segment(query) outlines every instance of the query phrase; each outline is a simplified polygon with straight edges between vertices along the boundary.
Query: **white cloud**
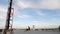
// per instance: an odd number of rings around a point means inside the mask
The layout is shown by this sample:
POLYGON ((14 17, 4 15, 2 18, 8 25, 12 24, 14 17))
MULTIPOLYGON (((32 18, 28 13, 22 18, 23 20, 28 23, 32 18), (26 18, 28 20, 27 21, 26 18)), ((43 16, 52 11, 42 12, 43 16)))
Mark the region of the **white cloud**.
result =
POLYGON ((0 28, 4 28, 5 24, 6 15, 7 11, 7 7, 0 5, 0 28))
MULTIPOLYGON (((27 18, 32 17, 26 14, 24 14, 20 11, 18 11, 18 7, 15 11, 14 9, 14 17, 23 18, 27 18)), ((16 7, 15 6, 15 8, 16 8, 16 7)))
POLYGON ((38 15, 42 16, 46 16, 46 13, 44 13, 41 11, 37 11, 39 10, 35 11, 38 15))
POLYGON ((27 13, 22 13, 22 11, 19 11, 19 8, 15 6, 14 9, 15 7, 14 12, 14 17, 23 18, 28 18, 32 16, 25 14, 27 13))
MULTIPOLYGON (((36 0, 32 1, 33 0, 29 1, 31 0, 26 1, 22 0, 16 0, 16 3, 19 7, 24 8, 39 8, 52 9, 59 9, 60 7, 60 1, 58 0, 40 0, 40 2, 36 4, 36 2, 33 2, 36 0)), ((37 0, 37 1, 38 1, 39 0, 37 0)))
POLYGON ((3 19, 5 17, 1 16, 0 15, 0 19, 3 19))
POLYGON ((5 12, 6 14, 7 10, 7 7, 1 6, 0 7, 0 12, 4 12, 3 13, 5 12))
POLYGON ((23 18, 29 18, 31 16, 27 15, 20 15, 16 17, 23 18))
POLYGON ((25 2, 22 0, 15 0, 15 2, 19 7, 24 8, 29 7, 31 5, 29 3, 25 2))
POLYGON ((30 15, 24 14, 20 12, 17 10, 16 11, 18 12, 14 12, 14 17, 23 18, 27 18, 32 17, 30 15))
POLYGON ((7 9, 7 7, 3 6, 0 5, 0 17, 1 19, 6 17, 7 9))
POLYGON ((58 0, 42 0, 41 7, 44 8, 51 9, 55 9, 60 8, 60 1, 58 0))

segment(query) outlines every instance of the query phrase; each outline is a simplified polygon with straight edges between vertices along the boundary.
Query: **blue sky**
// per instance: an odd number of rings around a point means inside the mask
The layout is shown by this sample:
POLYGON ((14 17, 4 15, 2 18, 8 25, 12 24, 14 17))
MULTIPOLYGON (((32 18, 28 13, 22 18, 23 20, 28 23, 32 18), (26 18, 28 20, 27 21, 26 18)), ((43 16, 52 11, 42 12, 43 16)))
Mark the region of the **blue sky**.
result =
MULTIPOLYGON (((13 26, 13 27, 17 28, 21 28, 29 26, 28 25, 32 27, 32 25, 38 26, 38 28, 45 27, 45 26, 48 27, 58 27, 56 26, 60 25, 60 0, 13 0, 13 3, 14 13, 13 26)), ((9 2, 8 0, 0 0, 0 25, 1 23, 0 27, 3 28, 5 25, 6 19, 6 15, 8 8, 9 4, 8 6, 9 2)))

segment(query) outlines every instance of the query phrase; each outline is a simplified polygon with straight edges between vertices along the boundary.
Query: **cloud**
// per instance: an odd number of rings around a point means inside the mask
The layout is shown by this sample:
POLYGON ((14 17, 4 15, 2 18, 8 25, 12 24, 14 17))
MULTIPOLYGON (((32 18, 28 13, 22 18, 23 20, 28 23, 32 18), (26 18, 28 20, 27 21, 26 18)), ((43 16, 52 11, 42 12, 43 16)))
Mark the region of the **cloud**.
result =
POLYGON ((60 1, 58 0, 36 0, 38 1, 34 0, 16 0, 16 5, 17 5, 22 8, 39 8, 52 9, 59 9, 60 7, 60 1), (38 3, 37 4, 37 2, 38 2, 38 3))
POLYGON ((0 5, 0 17, 1 23, 4 19, 5 21, 7 10, 7 8, 3 6, 0 5))
POLYGON ((53 9, 59 9, 60 7, 60 1, 58 0, 42 0, 41 6, 43 7, 41 8, 53 9))
POLYGON ((0 19, 3 19, 5 17, 1 16, 0 15, 0 19))
POLYGON ((18 12, 14 12, 14 17, 23 18, 28 18, 32 16, 25 14, 22 14, 24 13, 17 11, 19 10, 15 10, 18 12))
POLYGON ((20 15, 16 17, 23 18, 29 18, 31 16, 27 15, 20 15))
POLYGON ((6 16, 7 11, 7 7, 3 6, 0 5, 0 18, 5 18, 6 16))
POLYGON ((6 19, 7 7, 6 7, 2 5, 0 5, 0 25, 1 23, 0 27, 3 28, 4 28, 5 20, 6 19))
POLYGON ((15 10, 14 8, 14 17, 23 18, 28 18, 32 16, 25 14, 27 13, 23 13, 23 11, 21 11, 18 7, 14 6, 15 10))
POLYGON ((0 7, 0 12, 5 12, 6 14, 7 10, 7 7, 1 6, 0 7))
POLYGON ((41 11, 37 10, 35 11, 38 15, 42 16, 46 16, 47 14, 41 11))
POLYGON ((27 3, 22 0, 15 0, 15 4, 22 8, 25 8, 29 6, 29 3, 27 3))
POLYGON ((14 0, 16 1, 15 4, 22 8, 36 8, 38 5, 35 4, 34 0, 14 0))

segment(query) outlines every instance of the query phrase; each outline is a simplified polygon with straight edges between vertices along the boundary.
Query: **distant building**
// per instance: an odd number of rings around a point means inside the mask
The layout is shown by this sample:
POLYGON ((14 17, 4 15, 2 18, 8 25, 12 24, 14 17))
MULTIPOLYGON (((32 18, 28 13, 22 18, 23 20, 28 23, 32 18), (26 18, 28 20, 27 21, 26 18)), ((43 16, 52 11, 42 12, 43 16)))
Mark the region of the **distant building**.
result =
POLYGON ((2 29, 0 29, 0 32, 2 32, 2 29))
POLYGON ((60 25, 59 27, 59 32, 60 30, 60 25))
POLYGON ((35 25, 33 25, 33 30, 35 30, 35 25))

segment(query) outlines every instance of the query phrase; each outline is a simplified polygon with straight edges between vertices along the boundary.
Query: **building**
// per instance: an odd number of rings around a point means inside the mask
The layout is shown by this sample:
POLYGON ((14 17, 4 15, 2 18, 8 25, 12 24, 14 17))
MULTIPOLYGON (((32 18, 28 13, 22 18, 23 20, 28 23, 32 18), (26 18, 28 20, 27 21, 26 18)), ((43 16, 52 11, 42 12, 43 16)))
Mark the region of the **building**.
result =
POLYGON ((60 30, 60 25, 59 27, 59 32, 60 30))

